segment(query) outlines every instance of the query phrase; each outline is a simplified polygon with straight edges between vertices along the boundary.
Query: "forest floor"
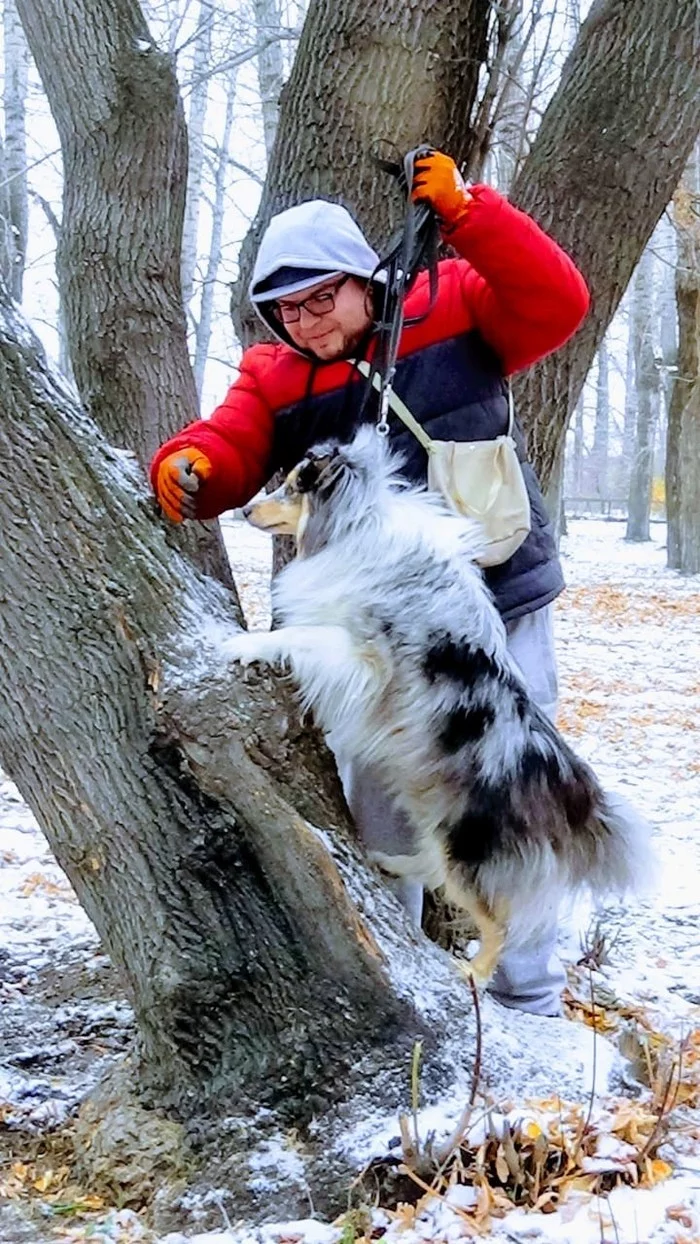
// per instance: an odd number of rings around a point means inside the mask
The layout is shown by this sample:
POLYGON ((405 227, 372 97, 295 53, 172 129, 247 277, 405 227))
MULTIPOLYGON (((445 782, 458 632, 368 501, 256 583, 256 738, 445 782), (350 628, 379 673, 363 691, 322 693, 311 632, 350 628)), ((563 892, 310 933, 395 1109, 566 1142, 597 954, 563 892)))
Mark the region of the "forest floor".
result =
MULTIPOLYGON (((167 1243, 345 1244, 384 1237, 389 1244, 466 1239, 617 1244, 700 1244, 700 582, 665 570, 664 527, 655 523, 649 544, 628 545, 621 522, 573 520, 562 546, 568 589, 557 604, 556 636, 561 675, 560 728, 607 785, 627 795, 654 823, 659 869, 651 895, 633 905, 608 908, 593 920, 579 910, 562 930, 561 950, 571 968, 567 1008, 571 1023, 593 1026, 621 1049, 627 1061, 629 1097, 610 1101, 511 1103, 499 1134, 472 1128, 458 1167, 454 1166, 430 1193, 418 1187, 410 1203, 364 1221, 271 1223, 262 1229, 229 1222, 223 1198, 220 1231, 197 1231, 196 1205, 182 1235, 156 1236, 138 1211, 106 1203, 76 1182, 67 1135, 80 1100, 126 1049, 133 1035, 132 1014, 93 929, 15 787, 0 776, 0 1244, 47 1244, 56 1240, 167 1243), (553 1176, 551 1155, 555 1146, 564 1157, 553 1176)), ((224 533, 250 624, 265 625, 268 617, 269 544, 259 533, 230 521, 224 533)))

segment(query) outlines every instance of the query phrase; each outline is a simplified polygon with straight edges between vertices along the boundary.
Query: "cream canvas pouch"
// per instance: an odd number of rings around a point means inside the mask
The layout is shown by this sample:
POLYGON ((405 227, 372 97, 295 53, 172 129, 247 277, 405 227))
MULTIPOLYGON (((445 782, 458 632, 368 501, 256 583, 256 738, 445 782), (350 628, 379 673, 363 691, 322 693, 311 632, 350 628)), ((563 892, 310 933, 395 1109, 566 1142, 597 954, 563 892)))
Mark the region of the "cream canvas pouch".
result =
MULTIPOLYGON (((401 399, 391 390, 388 405, 422 444, 428 455, 428 487, 441 493, 458 512, 481 522, 485 530, 486 546, 483 553, 477 560, 484 567, 502 564, 520 547, 531 529, 530 502, 512 434, 514 421, 512 394, 509 388, 509 424, 507 433, 493 440, 464 442, 433 440, 415 419, 401 399)), ((369 363, 362 361, 355 364, 364 376, 370 375, 369 363)))

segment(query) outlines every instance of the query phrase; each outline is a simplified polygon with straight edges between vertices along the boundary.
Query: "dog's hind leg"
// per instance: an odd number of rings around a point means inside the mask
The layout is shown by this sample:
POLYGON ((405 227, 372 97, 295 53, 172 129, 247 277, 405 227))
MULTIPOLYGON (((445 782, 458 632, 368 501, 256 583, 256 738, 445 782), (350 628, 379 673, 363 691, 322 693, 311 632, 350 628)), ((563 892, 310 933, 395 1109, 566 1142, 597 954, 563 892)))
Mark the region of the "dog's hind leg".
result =
POLYGON ((495 971, 507 939, 509 918, 509 906, 506 898, 498 898, 491 907, 475 890, 467 888, 452 878, 448 878, 446 893, 448 900, 462 907, 472 919, 475 925, 480 944, 477 954, 468 962, 460 961, 459 968, 466 975, 472 975, 478 982, 487 983, 495 971))

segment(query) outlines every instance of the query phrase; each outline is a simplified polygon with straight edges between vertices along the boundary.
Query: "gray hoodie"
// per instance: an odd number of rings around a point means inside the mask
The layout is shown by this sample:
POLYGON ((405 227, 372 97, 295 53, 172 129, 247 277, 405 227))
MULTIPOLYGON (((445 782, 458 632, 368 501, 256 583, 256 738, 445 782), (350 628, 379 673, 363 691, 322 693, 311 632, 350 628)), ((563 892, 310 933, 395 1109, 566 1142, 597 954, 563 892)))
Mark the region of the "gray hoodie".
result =
POLYGON ((371 278, 380 258, 367 241, 348 211, 341 205, 324 200, 312 200, 298 205, 273 216, 261 240, 249 289, 249 296, 259 316, 276 337, 288 345, 293 345, 282 324, 272 315, 270 305, 274 299, 297 292, 326 278, 346 273, 365 279, 371 278), (280 273, 279 282, 273 279, 280 273))

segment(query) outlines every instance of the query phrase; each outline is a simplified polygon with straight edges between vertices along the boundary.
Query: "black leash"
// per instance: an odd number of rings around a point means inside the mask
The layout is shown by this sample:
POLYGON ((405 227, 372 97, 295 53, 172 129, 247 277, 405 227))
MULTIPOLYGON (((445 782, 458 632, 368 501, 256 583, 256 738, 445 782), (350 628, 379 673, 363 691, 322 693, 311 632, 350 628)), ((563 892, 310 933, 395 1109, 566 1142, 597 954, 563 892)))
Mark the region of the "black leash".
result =
POLYGON ((401 334, 405 326, 418 323, 425 319, 434 306, 437 294, 437 267, 440 238, 437 217, 428 203, 414 203, 411 196, 416 160, 432 151, 427 145, 409 151, 400 164, 377 158, 377 163, 382 170, 395 177, 401 190, 406 196, 406 209, 402 228, 390 241, 371 277, 378 287, 377 275, 384 274, 384 295, 376 335, 376 346, 373 356, 362 406, 363 413, 374 389, 379 391, 379 418, 376 430, 382 435, 389 434, 388 414, 401 334), (428 309, 419 316, 405 319, 404 312, 405 298, 421 269, 428 268, 430 297, 428 309))

